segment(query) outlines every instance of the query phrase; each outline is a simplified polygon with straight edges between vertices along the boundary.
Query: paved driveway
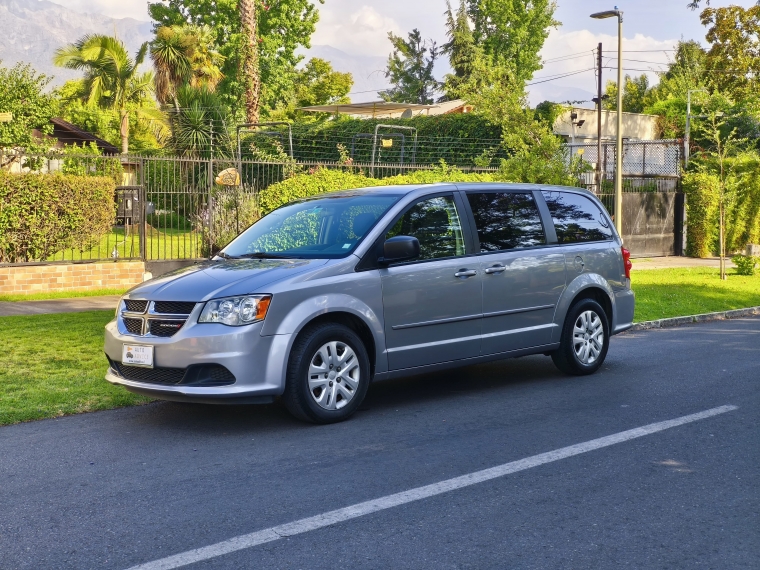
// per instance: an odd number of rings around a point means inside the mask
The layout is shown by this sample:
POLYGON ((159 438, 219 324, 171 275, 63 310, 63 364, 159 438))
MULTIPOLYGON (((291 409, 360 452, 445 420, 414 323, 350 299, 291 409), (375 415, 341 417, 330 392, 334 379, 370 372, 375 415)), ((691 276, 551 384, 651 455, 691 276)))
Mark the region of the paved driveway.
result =
POLYGON ((127 568, 147 562, 144 568, 167 568, 189 563, 189 568, 369 568, 647 568, 759 568, 760 559, 760 319, 745 319, 622 335, 614 339, 604 370, 590 378, 568 378, 557 373, 547 357, 531 357, 378 384, 371 389, 365 406, 352 421, 323 428, 293 421, 280 407, 213 407, 167 403, 0 428, 0 568, 127 568), (496 468, 495 476, 475 483, 483 469, 496 468), (326 513, 354 505, 340 516, 326 513), (374 512, 360 505, 373 499, 374 512))

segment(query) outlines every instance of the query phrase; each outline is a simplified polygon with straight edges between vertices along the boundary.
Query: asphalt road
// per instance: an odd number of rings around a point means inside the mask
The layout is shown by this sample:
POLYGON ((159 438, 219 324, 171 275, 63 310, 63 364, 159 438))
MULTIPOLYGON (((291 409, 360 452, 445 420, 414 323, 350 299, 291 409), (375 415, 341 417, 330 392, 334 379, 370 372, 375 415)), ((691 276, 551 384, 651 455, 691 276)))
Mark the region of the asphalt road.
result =
POLYGON ((323 427, 300 424, 279 407, 214 407, 166 403, 0 428, 0 569, 77 568, 124 569, 264 529, 643 426, 731 404, 739 409, 410 503, 195 563, 187 568, 239 569, 388 568, 525 568, 760 569, 760 319, 743 319, 627 334, 614 338, 604 370, 592 377, 571 378, 560 375, 546 357, 530 357, 373 385, 364 408, 348 423, 323 427))

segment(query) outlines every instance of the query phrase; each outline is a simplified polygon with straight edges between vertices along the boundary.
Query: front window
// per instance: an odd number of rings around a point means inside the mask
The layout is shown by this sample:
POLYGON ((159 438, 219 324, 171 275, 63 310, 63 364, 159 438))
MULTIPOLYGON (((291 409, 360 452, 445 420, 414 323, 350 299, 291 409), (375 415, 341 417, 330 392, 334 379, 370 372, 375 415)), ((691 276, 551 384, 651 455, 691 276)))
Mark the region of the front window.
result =
POLYGON ((326 197, 289 204, 272 212, 257 222, 227 246, 220 255, 227 258, 268 257, 299 258, 308 259, 340 258, 350 254, 399 197, 391 195, 364 195, 326 197))
POLYGON ((420 244, 420 255, 416 260, 428 260, 465 255, 465 244, 460 221, 453 197, 449 196, 441 196, 419 202, 406 212, 403 216, 390 230, 386 235, 386 239, 402 235, 417 238, 420 244))

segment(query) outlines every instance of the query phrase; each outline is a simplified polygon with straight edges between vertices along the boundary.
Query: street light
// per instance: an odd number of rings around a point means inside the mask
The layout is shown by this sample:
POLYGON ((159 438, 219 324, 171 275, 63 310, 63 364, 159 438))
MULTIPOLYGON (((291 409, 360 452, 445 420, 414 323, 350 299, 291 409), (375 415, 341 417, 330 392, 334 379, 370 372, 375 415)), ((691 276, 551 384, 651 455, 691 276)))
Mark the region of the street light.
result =
POLYGON ((618 43, 617 112, 616 168, 615 183, 615 195, 614 216, 615 226, 622 239, 622 189, 623 185, 622 174, 623 151, 622 144, 622 116, 623 106, 622 102, 624 89, 622 71, 623 66, 622 61, 622 44, 623 34, 622 30, 623 16, 623 12, 615 7, 615 9, 591 14, 591 18, 598 19, 605 19, 614 17, 618 17, 618 43))
POLYGON ((688 167, 688 163, 690 155, 690 144, 691 112, 691 94, 695 92, 707 92, 706 88, 697 88, 699 89, 688 90, 687 95, 687 109, 686 124, 684 142, 684 168, 688 167))

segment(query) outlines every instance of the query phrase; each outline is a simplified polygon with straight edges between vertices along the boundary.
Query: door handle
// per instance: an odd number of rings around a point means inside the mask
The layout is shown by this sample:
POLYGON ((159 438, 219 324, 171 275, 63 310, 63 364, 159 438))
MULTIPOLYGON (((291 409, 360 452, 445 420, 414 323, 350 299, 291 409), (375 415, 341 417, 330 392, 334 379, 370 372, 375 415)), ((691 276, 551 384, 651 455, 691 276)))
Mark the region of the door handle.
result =
POLYGON ((475 270, 471 270, 463 269, 456 273, 455 272, 455 277, 460 278, 468 278, 477 275, 477 271, 475 270))
POLYGON ((502 265, 498 264, 500 265, 495 265, 486 269, 485 272, 487 274, 494 274, 501 273, 505 271, 506 271, 506 267, 502 265))

